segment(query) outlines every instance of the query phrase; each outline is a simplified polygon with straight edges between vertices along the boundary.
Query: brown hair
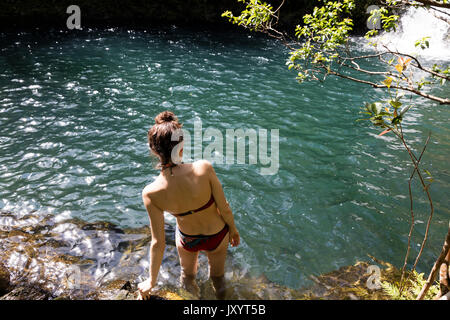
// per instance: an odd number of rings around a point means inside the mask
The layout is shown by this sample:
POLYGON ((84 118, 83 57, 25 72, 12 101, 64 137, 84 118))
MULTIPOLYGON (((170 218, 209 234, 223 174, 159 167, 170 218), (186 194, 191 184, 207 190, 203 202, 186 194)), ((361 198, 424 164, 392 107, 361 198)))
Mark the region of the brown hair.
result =
POLYGON ((148 141, 150 148, 159 158, 160 162, 159 166, 163 166, 172 163, 171 155, 174 147, 184 139, 181 132, 178 140, 172 141, 172 134, 178 131, 182 128, 182 124, 179 123, 177 118, 173 112, 169 111, 165 111, 158 114, 155 118, 155 124, 149 129, 148 134, 148 141))

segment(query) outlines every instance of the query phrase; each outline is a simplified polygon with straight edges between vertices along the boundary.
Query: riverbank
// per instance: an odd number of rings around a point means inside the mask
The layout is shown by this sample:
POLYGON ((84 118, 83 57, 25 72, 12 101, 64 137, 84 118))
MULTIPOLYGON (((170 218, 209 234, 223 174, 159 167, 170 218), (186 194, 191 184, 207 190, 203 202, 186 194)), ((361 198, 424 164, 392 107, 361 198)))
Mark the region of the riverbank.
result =
MULTIPOLYGON (((151 239, 148 227, 122 229, 109 222, 99 222, 91 223, 76 219, 59 220, 50 215, 40 216, 35 212, 22 216, 9 212, 0 212, 0 300, 23 300, 76 299, 111 300, 136 300, 137 284, 144 279, 148 268, 148 245, 151 239)), ((269 281, 263 276, 253 277, 240 270, 231 253, 226 268, 226 276, 228 285, 226 299, 234 300, 307 299, 357 300, 362 299, 387 299, 391 298, 382 290, 372 290, 366 285, 369 278, 368 267, 375 262, 357 262, 352 266, 346 266, 329 273, 312 277, 314 285, 297 290, 284 287, 269 281)), ((200 254, 198 281, 201 295, 197 297, 178 287, 177 281, 179 277, 180 267, 174 241, 174 228, 167 224, 165 228, 167 246, 159 277, 160 281, 158 291, 151 299, 215 299, 212 285, 207 276, 207 261, 205 255, 200 254)), ((378 264, 382 267, 381 280, 394 280, 399 274, 398 269, 388 264, 378 264)))

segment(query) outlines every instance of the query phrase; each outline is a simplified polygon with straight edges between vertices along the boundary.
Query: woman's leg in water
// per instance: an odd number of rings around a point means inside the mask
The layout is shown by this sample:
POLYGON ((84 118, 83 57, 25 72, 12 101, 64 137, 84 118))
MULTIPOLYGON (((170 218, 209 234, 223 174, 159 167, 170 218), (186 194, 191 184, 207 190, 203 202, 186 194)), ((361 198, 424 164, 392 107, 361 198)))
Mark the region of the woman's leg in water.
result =
POLYGON ((224 278, 225 268, 225 262, 227 254, 227 250, 229 242, 229 234, 228 232, 217 248, 211 251, 208 251, 207 253, 209 265, 209 274, 214 286, 215 291, 217 299, 225 299, 226 290, 224 278))
POLYGON ((199 297, 200 289, 196 283, 196 279, 198 262, 198 252, 191 252, 184 249, 180 243, 178 238, 178 234, 176 234, 176 243, 177 249, 179 256, 181 268, 180 282, 183 288, 195 295, 199 297))

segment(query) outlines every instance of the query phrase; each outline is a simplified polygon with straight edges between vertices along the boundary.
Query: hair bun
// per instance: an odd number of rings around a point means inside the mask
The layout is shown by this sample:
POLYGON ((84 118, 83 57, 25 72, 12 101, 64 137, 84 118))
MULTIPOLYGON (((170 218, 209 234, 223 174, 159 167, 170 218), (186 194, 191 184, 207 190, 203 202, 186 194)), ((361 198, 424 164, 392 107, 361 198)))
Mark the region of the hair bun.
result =
POLYGON ((157 124, 161 124, 167 122, 178 121, 178 120, 174 113, 170 111, 165 111, 163 112, 162 112, 155 117, 155 123, 157 124))

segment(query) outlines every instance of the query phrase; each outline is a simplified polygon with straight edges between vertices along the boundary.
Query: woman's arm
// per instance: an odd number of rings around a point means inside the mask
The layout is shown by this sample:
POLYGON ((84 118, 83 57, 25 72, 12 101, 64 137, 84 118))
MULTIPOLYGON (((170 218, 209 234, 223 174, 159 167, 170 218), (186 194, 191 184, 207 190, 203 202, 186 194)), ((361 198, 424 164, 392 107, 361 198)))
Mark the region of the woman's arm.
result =
POLYGON ((240 242, 240 238, 239 234, 235 225, 234 218, 232 211, 227 201, 221 184, 219 180, 211 163, 207 161, 204 161, 211 186, 212 193, 219 212, 227 225, 229 226, 230 238, 230 244, 233 246, 237 246, 240 242))
POLYGON ((151 198, 151 193, 145 187, 141 195, 149 216, 151 232, 150 263, 150 276, 148 280, 139 284, 139 290, 142 298, 149 296, 151 289, 156 286, 157 278, 163 257, 165 246, 164 214, 162 210, 152 203, 151 198))

